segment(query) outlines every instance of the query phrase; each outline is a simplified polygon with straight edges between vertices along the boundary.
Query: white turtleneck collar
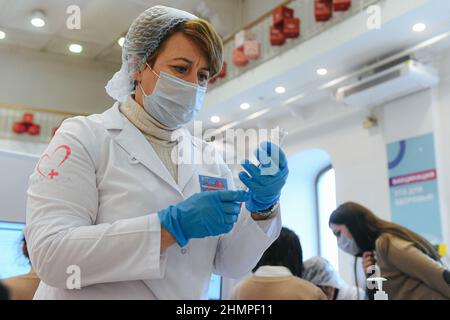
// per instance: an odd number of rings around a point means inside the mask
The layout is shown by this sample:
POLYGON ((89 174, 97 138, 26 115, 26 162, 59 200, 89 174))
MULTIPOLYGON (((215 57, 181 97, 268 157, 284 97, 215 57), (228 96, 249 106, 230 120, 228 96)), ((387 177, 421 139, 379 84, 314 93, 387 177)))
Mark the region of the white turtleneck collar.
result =
POLYGON ((262 277, 279 277, 292 276, 292 275, 291 271, 287 268, 283 266, 262 266, 258 268, 254 274, 255 276, 262 277))

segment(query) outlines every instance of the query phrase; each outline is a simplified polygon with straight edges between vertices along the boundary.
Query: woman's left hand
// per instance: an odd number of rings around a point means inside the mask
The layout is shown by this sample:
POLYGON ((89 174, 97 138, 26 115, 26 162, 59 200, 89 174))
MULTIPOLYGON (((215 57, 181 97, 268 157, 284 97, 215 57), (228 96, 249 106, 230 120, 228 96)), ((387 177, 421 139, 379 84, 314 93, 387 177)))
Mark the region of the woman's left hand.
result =
POLYGON ((368 268, 376 264, 376 262, 374 254, 372 251, 365 251, 363 254, 362 259, 362 263, 363 269, 366 275, 368 274, 367 269, 368 271, 368 268))

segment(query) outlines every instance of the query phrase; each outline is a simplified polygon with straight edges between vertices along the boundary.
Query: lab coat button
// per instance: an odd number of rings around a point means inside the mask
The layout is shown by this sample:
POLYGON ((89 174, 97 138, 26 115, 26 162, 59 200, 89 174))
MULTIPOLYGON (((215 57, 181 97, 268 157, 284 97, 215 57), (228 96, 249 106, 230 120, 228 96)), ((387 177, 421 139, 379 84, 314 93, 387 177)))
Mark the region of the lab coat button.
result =
POLYGON ((139 161, 136 157, 132 156, 129 158, 129 162, 132 164, 136 164, 140 162, 139 161))
POLYGON ((184 249, 181 249, 181 252, 183 255, 187 253, 187 249, 186 248, 182 248, 184 249))

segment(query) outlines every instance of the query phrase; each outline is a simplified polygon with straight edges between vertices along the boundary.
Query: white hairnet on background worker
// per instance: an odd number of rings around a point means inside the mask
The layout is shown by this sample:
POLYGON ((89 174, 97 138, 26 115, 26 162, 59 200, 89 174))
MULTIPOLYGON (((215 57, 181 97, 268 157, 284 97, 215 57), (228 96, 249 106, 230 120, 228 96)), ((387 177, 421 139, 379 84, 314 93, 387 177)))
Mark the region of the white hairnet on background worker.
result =
POLYGON ((313 283, 318 286, 326 286, 341 289, 345 284, 338 273, 333 267, 329 261, 321 257, 317 256, 309 259, 304 262, 304 268, 303 277, 304 279, 313 283))
POLYGON ((123 102, 134 89, 134 82, 131 76, 142 67, 150 56, 154 54, 167 34, 177 25, 182 22, 199 18, 189 13, 171 7, 159 6, 155 6, 144 11, 132 24, 126 36, 122 51, 122 67, 107 84, 106 89, 107 93, 115 100, 123 102))
POLYGON ((305 280, 309 281, 320 287, 329 287, 337 289, 338 293, 335 300, 356 300, 365 298, 365 294, 362 289, 348 285, 341 277, 328 260, 322 257, 318 256, 309 259, 304 262, 304 270, 302 276, 305 280))

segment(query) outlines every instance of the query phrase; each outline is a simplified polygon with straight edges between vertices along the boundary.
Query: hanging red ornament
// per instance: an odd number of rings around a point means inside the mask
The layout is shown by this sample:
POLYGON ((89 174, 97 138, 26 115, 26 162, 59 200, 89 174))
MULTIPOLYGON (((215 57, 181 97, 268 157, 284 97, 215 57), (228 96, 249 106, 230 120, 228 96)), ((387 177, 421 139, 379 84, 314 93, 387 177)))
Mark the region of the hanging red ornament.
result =
POLYGON ((275 46, 280 46, 284 44, 286 40, 286 36, 284 35, 283 31, 276 27, 271 27, 270 30, 270 40, 272 45, 275 46))
POLYGON ((58 127, 53 127, 52 130, 52 135, 53 137, 56 133, 56 131, 60 128, 58 127))
POLYGON ((35 136, 40 135, 40 126, 36 124, 33 124, 28 127, 27 132, 30 135, 35 136))
POLYGON ((288 38, 298 38, 300 34, 300 19, 298 18, 286 18, 284 22, 283 28, 283 32, 287 39, 288 38))
POLYGON ((33 124, 34 118, 34 114, 30 113, 25 113, 22 118, 22 123, 30 125, 33 124))
POLYGON ((294 16, 294 10, 285 6, 278 6, 273 12, 273 26, 280 28, 282 28, 285 19, 293 18, 294 16))
POLYGON ((217 77, 220 78, 222 78, 226 77, 227 73, 227 63, 228 62, 224 61, 222 67, 222 68, 217 77))
POLYGON ((256 60, 259 58, 260 54, 260 45, 258 41, 256 40, 246 40, 244 44, 244 53, 247 58, 251 60, 256 60))
POLYGON ((315 0, 315 15, 316 21, 328 21, 332 16, 332 7, 333 3, 331 2, 334 0, 315 0))
POLYGON ((27 127, 24 123, 20 122, 17 122, 13 124, 13 126, 12 131, 17 134, 22 134, 26 132, 27 131, 27 127))
POLYGON ((232 60, 234 64, 238 67, 244 67, 248 64, 249 60, 248 59, 244 53, 244 51, 243 47, 239 47, 241 48, 237 48, 233 49, 232 56, 232 60))
POLYGON ((333 7, 334 11, 345 11, 349 9, 351 5, 351 0, 333 0, 333 7))

